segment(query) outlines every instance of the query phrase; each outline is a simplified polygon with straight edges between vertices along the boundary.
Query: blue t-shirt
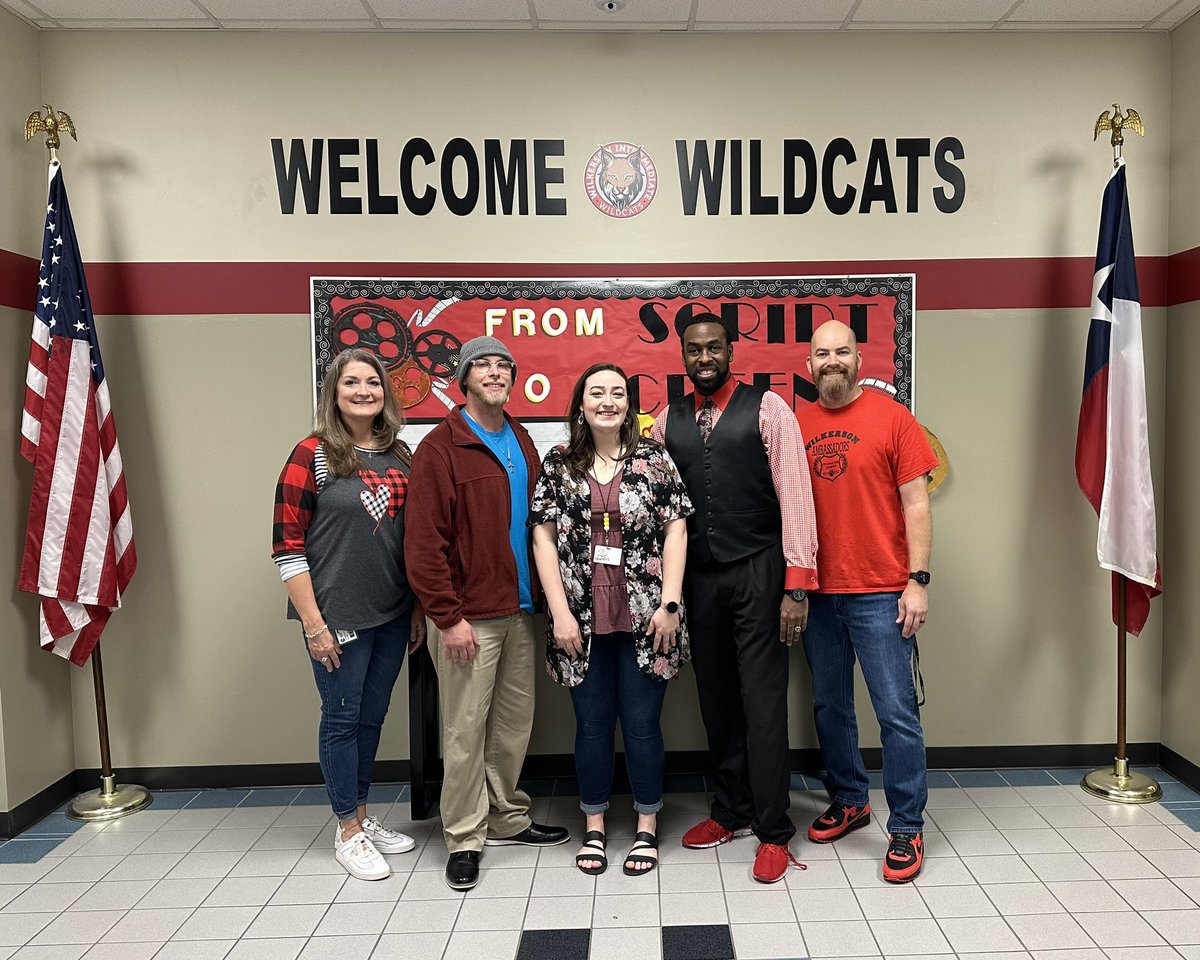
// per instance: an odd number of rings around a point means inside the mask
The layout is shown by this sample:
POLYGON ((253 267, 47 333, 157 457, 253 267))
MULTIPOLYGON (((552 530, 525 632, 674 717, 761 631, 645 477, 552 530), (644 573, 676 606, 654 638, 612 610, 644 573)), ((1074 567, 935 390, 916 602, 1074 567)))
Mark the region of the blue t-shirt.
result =
POLYGON ((511 426, 506 420, 502 430, 494 433, 486 430, 463 410, 464 418, 473 431, 490 449, 505 469, 509 479, 511 506, 511 517, 509 531, 510 546, 516 563, 518 578, 520 608, 532 614, 533 608, 529 562, 529 532, 526 525, 529 507, 528 490, 528 470, 524 454, 511 426))

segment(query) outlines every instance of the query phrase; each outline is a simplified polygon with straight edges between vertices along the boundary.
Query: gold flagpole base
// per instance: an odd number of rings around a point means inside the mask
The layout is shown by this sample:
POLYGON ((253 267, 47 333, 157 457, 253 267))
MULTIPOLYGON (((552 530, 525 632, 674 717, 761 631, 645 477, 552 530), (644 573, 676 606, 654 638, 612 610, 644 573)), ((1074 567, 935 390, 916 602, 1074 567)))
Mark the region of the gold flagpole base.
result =
POLYGON ((1128 759, 1116 758, 1112 769, 1097 769, 1085 775, 1081 782, 1081 787, 1090 794, 1113 802, 1128 803, 1150 803, 1160 800, 1163 791, 1157 781, 1145 775, 1129 771, 1128 759))
POLYGON ((152 803, 152 795, 145 787, 129 784, 115 785, 115 775, 101 777, 101 788, 79 794, 68 806, 66 814, 71 819, 90 822, 113 820, 137 812, 152 803))

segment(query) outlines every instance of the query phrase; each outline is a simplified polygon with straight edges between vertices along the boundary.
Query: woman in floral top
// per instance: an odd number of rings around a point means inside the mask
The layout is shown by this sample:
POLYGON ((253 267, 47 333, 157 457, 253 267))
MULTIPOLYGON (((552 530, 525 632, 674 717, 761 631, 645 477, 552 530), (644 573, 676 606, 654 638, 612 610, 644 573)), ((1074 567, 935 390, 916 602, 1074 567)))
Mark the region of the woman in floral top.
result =
POLYGON ((530 509, 535 559, 547 602, 547 666, 552 677, 570 689, 577 722, 575 754, 582 809, 586 816, 585 841, 575 861, 583 873, 598 874, 607 869, 604 824, 614 769, 614 733, 619 716, 638 824, 635 840, 622 869, 631 876, 650 872, 657 864, 656 819, 662 804, 664 749, 660 720, 666 682, 691 658, 680 600, 687 544, 686 517, 694 511, 677 469, 661 446, 639 435, 637 412, 630 406, 628 378, 618 366, 602 362, 587 369, 575 385, 569 410, 569 441, 546 455, 530 509))

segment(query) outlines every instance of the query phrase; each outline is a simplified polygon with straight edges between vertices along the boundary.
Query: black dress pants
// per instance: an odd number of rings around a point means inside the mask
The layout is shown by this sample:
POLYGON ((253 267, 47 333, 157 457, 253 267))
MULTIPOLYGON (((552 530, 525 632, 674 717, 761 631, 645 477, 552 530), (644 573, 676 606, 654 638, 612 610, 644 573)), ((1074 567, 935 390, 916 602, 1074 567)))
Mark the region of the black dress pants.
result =
POLYGON ((693 664, 697 680, 700 708, 717 777, 710 817, 731 831, 750 825, 761 842, 786 844, 796 831, 789 814, 790 762, 787 713, 789 647, 779 640, 779 608, 783 597, 784 559, 780 545, 731 563, 701 563, 688 559, 684 588, 693 664))

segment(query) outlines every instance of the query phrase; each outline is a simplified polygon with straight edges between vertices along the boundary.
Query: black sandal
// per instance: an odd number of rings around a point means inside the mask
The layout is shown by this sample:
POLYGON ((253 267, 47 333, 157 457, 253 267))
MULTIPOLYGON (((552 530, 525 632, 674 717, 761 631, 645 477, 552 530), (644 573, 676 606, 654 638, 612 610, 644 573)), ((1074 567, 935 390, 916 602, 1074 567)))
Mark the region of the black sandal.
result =
POLYGON ((590 853, 581 852, 576 855, 576 866, 581 872, 591 875, 598 875, 604 873, 608 865, 606 853, 606 836, 603 831, 593 830, 585 832, 583 847, 598 852, 590 853), (599 866, 585 866, 584 861, 599 861, 599 866))
POLYGON ((623 873, 628 876, 638 876, 651 873, 658 864, 658 855, 652 857, 640 853, 636 851, 654 848, 657 852, 658 845, 655 834, 644 831, 635 834, 634 842, 623 864, 623 873), (646 869, 637 869, 629 867, 631 863, 636 864, 650 864, 646 869))

